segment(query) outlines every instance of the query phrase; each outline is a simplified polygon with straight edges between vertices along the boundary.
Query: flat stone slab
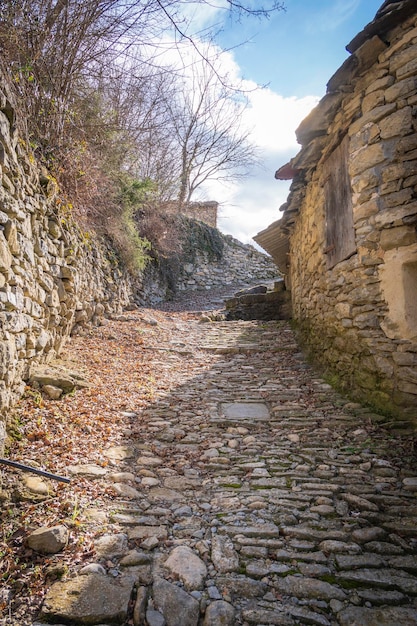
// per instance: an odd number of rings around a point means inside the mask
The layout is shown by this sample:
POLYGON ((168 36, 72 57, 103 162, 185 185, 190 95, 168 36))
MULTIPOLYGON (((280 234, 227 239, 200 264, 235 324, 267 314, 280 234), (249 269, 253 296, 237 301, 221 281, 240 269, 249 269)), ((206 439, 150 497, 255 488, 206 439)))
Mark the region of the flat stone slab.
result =
POLYGON ((103 454, 112 461, 121 461, 128 458, 132 458, 135 454, 135 449, 131 446, 125 446, 114 446, 107 449, 103 451, 103 454))
POLYGON ((129 539, 143 540, 151 537, 155 537, 159 540, 163 540, 167 538, 168 534, 166 526, 139 526, 128 529, 128 533, 129 539))
POLYGON ((341 626, 357 626, 359 623, 362 626, 391 626, 395 625, 408 626, 415 626, 417 622, 416 610, 412 608, 386 607, 378 609, 371 609, 363 607, 348 607, 339 614, 339 622, 341 626))
POLYGON ((84 379, 83 375, 78 372, 70 370, 64 365, 56 362, 56 363, 37 365, 31 368, 29 380, 30 383, 36 383, 42 386, 53 386, 63 390, 65 392, 69 392, 76 388, 87 388, 91 385, 84 379))
POLYGON ((95 478, 99 478, 105 476, 109 470, 97 465, 88 463, 86 464, 72 465, 68 466, 68 471, 72 474, 94 479, 95 478))
POLYGON ((270 414, 268 408, 265 403, 247 402, 239 402, 237 403, 222 403, 220 407, 221 415, 228 420, 247 423, 260 422, 265 422, 270 420, 270 414))
POLYGON ((98 624, 107 622, 114 623, 123 623, 126 619, 128 606, 135 579, 125 576, 114 579, 98 574, 91 574, 86 576, 82 576, 63 582, 56 582, 47 592, 40 616, 50 622, 53 618, 57 623, 60 619, 66 623, 91 624, 98 624))
POLYGON ((311 578, 292 576, 294 575, 290 575, 282 579, 278 579, 274 584, 275 588, 282 593, 299 598, 311 598, 328 601, 334 599, 342 601, 347 599, 346 593, 340 588, 323 581, 311 578))
POLYGON ((379 587, 387 589, 393 589, 413 595, 417 595, 417 577, 407 574, 401 574, 398 570, 386 568, 382 570, 377 570, 364 568, 356 571, 341 571, 336 574, 336 578, 341 581, 357 583, 374 587, 379 587))
POLYGON ((212 539, 212 550, 211 555, 213 563, 217 570, 222 573, 237 571, 239 567, 239 558, 237 552, 234 550, 233 543, 227 535, 214 535, 212 539))

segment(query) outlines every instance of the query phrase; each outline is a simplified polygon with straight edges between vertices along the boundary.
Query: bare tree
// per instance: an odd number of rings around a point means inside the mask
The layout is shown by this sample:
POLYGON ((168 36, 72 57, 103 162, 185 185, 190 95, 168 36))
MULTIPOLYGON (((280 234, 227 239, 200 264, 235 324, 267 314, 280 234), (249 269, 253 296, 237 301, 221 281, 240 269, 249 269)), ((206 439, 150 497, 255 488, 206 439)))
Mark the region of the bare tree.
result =
MULTIPOLYGON (((88 171, 96 176, 90 186, 98 192, 100 188, 100 171, 104 174, 106 191, 111 183, 111 172, 121 168, 141 178, 157 180, 160 197, 178 196, 181 202, 188 201, 201 184, 215 176, 229 179, 243 173, 255 156, 247 141, 248 132, 239 124, 241 103, 237 103, 238 92, 229 90, 201 42, 202 33, 195 33, 186 12, 190 5, 209 7, 218 10, 227 10, 239 20, 245 16, 268 17, 272 12, 282 10, 283 4, 274 0, 221 0, 80 0, 0 0, 0 62, 19 98, 21 109, 26 110, 27 135, 32 145, 57 173, 71 179, 70 190, 88 187, 82 160, 88 162, 88 171), (176 40, 187 40, 207 66, 203 75, 196 75, 191 90, 184 84, 177 83, 171 70, 158 64, 158 44, 163 32, 176 33, 176 40), (153 48, 155 55, 152 59, 149 51, 153 48)), ((214 33, 210 29, 204 32, 205 40, 210 40, 214 33)))
POLYGON ((179 207, 189 202, 198 188, 208 181, 214 179, 226 181, 234 180, 246 174, 249 168, 257 162, 256 150, 249 141, 250 129, 243 126, 242 117, 246 104, 242 94, 225 86, 224 82, 220 80, 216 71, 210 67, 200 64, 200 72, 193 75, 191 85, 184 83, 182 89, 178 89, 174 97, 168 104, 170 123, 176 143, 177 157, 176 161, 178 175, 177 199, 179 207))
MULTIPOLYGON (((6 67, 21 98, 28 108, 28 117, 35 126, 31 129, 39 142, 53 144, 61 140, 71 120, 73 102, 77 97, 77 89, 82 81, 87 81, 102 70, 104 64, 108 66, 109 60, 122 56, 131 44, 133 37, 145 40, 155 33, 160 33, 164 26, 157 18, 161 11, 157 0, 90 0, 86 2, 82 0, 2 0, 0 4, 0 46, 6 67)), ((168 0, 166 5, 174 5, 177 0, 168 0)))
MULTIPOLYGON (((182 0, 87 0, 5 0, 0 0, 0 49, 7 65, 11 66, 14 79, 21 90, 29 83, 34 109, 31 113, 43 120, 48 119, 48 123, 44 123, 44 133, 51 124, 51 117, 58 120, 54 132, 62 133, 74 84, 81 77, 89 76, 104 60, 107 64, 110 54, 114 58, 127 54, 134 43, 149 44, 168 29, 173 29, 180 38, 186 38, 194 42, 195 33, 190 32, 190 25, 183 10, 187 3, 182 0)), ((226 0, 226 5, 220 3, 219 8, 226 8, 237 17, 244 15, 267 16, 274 11, 282 9, 282 3, 268 0, 254 8, 252 0, 226 0)), ((211 0, 196 0, 195 5, 216 6, 211 0)))

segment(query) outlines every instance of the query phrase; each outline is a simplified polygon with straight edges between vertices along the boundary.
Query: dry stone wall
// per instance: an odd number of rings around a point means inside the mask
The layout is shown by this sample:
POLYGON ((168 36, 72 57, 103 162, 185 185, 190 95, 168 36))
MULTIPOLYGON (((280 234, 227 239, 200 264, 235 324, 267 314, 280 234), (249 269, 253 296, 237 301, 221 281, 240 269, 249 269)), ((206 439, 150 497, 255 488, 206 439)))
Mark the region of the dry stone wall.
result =
POLYGON ((202 251, 197 253, 195 261, 184 265, 178 288, 182 291, 209 289, 225 285, 233 285, 238 283, 249 284, 264 280, 278 280, 281 276, 271 257, 258 251, 251 245, 242 243, 229 235, 223 237, 223 248, 221 257, 215 260, 206 252, 202 251))
POLYGON ((23 391, 31 367, 42 362, 50 361, 59 354, 69 334, 91 320, 96 321, 106 313, 117 311, 130 300, 131 286, 128 275, 122 272, 113 254, 90 235, 81 231, 72 221, 57 193, 57 187, 53 179, 39 168, 19 137, 14 125, 15 111, 4 88, 0 93, 0 169, 1 174, 0 197, 0 416, 0 449, 4 440, 6 415, 8 409, 23 391))
POLYGON ((177 215, 179 214, 184 215, 192 219, 201 221, 210 226, 216 229, 217 225, 218 209, 219 203, 215 201, 200 201, 185 203, 179 210, 177 202, 166 202, 160 207, 164 213, 171 215, 177 215))
POLYGON ((135 296, 135 301, 141 305, 155 305, 161 302, 172 299, 176 294, 206 291, 220 287, 253 285, 261 281, 275 281, 281 279, 281 274, 270 256, 260 252, 251 245, 240 242, 229 235, 224 235, 217 231, 217 236, 222 242, 222 249, 217 255, 201 248, 195 248, 192 261, 187 255, 167 260, 165 270, 161 270, 161 266, 158 262, 150 263, 145 270, 140 289, 135 296), (168 269, 171 264, 175 266, 173 279, 168 269))
MULTIPOLYGON (((291 233, 291 279, 293 311, 305 344, 325 368, 333 372, 333 380, 342 386, 351 389, 359 399, 397 415, 410 417, 417 422, 417 55, 417 20, 415 15, 389 33, 389 45, 378 37, 368 40, 356 53, 355 63, 343 67, 328 84, 333 91, 326 96, 328 107, 323 106, 299 128, 304 147, 297 162, 304 177, 302 186, 294 184, 286 219, 291 233), (338 168, 347 167, 352 203, 350 210, 353 215, 353 251, 334 265, 329 260, 329 203, 326 187, 329 183, 328 162, 342 138, 346 145, 346 163, 340 162, 338 168), (290 218, 296 208, 297 218, 290 218)), ((335 208, 335 221, 341 219, 343 198, 335 208)))

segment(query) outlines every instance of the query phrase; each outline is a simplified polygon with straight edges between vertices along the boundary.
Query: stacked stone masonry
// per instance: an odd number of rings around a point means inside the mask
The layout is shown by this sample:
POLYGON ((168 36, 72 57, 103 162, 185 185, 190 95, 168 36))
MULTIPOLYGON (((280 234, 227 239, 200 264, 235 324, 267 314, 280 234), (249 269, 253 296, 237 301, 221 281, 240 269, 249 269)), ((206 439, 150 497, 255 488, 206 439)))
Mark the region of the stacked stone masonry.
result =
POLYGON ((184 215, 192 219, 199 220, 212 227, 216 228, 217 226, 218 211, 219 203, 215 201, 200 201, 184 203, 181 207, 178 206, 178 202, 172 201, 167 201, 162 204, 161 208, 165 214, 173 215, 178 214, 184 215))
POLYGON ((184 264, 182 276, 178 286, 180 291, 192 291, 202 289, 207 290, 225 285, 238 283, 247 284, 265 280, 278 280, 281 276, 272 259, 268 256, 260 252, 250 245, 242 243, 229 235, 223 237, 224 245, 221 258, 217 260, 210 259, 209 255, 203 251, 197 254, 195 263, 184 264))
POLYGON ((235 287, 244 287, 266 281, 272 282, 280 280, 282 276, 271 257, 257 250, 249 244, 244 244, 230 236, 218 233, 224 243, 221 254, 218 259, 203 249, 195 250, 194 259, 191 263, 184 259, 180 264, 180 269, 176 279, 173 292, 171 282, 160 268, 158 261, 149 262, 145 270, 144 275, 139 278, 134 297, 135 302, 140 306, 155 306, 161 303, 178 297, 182 298, 192 292, 208 292, 213 289, 225 287, 231 289, 231 296, 235 287))
POLYGON ((334 382, 353 391, 356 397, 394 415, 409 417, 417 421, 417 72, 417 29, 416 6, 409 1, 389 5, 364 32, 363 42, 329 82, 327 94, 299 128, 297 134, 302 150, 290 163, 296 173, 280 227, 280 233, 288 233, 290 244, 288 278, 292 291, 293 311, 303 342, 321 365, 332 373, 334 382), (332 181, 340 182, 344 167, 349 186, 345 199, 340 189, 331 189, 332 181), (345 217, 353 222, 340 230, 345 217), (340 251, 342 259, 330 260, 340 251))
MULTIPOLYGON (((37 166, 14 127, 15 112, 5 91, 0 93, 0 157, 1 175, 0 198, 0 413, 5 417, 6 411, 21 394, 32 365, 51 360, 58 355, 71 331, 91 320, 100 318, 106 313, 116 311, 129 302, 131 289, 129 281, 103 247, 99 247, 90 234, 84 233, 72 223, 69 210, 59 198, 54 180, 37 166)), ((0 420, 0 446, 4 439, 5 424, 0 420)))

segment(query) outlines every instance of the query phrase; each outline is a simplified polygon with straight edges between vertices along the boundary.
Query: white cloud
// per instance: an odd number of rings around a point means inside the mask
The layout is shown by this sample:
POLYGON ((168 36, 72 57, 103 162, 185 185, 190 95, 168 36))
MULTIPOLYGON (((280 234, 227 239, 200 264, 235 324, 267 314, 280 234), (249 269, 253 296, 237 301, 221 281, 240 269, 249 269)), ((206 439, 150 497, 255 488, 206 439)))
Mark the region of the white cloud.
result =
POLYGON ((279 208, 286 201, 291 181, 277 181, 274 177, 275 171, 296 155, 300 148, 296 140, 295 131, 300 123, 317 103, 319 98, 315 96, 308 96, 303 98, 285 97, 265 87, 249 94, 250 106, 243 114, 248 127, 252 128, 251 141, 259 150, 261 165, 243 180, 227 185, 217 181, 212 181, 206 184, 204 190, 206 199, 217 200, 220 204, 220 209, 218 225, 220 230, 235 237, 245 243, 252 243, 252 237, 280 217, 279 208))
POLYGON ((316 104, 318 100, 316 96, 309 96, 302 98, 291 97, 287 98, 274 92, 268 88, 262 88, 249 94, 250 106, 244 114, 248 126, 253 129, 252 141, 261 148, 273 152, 284 152, 290 149, 297 150, 295 130, 301 121, 316 104))

